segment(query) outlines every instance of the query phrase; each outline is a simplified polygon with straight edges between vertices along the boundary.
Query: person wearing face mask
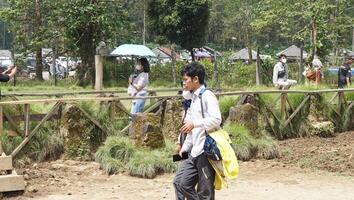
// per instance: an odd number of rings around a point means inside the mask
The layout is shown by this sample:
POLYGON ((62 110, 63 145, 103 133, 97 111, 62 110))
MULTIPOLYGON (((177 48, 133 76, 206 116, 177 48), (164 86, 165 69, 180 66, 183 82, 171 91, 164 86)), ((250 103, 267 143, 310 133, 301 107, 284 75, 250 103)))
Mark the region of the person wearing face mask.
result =
POLYGON ((290 86, 297 84, 297 81, 289 79, 288 78, 288 67, 286 63, 287 62, 287 58, 286 55, 282 54, 280 55, 279 56, 279 60, 274 67, 273 72, 273 83, 277 88, 282 89, 286 89, 290 88, 290 86))
MULTIPOLYGON (((129 82, 128 93, 129 95, 133 97, 141 97, 146 96, 147 92, 147 86, 149 82, 149 74, 148 74, 150 70, 149 63, 147 59, 143 57, 139 59, 137 64, 135 67, 135 73, 129 77, 128 84, 129 82)), ((137 99, 139 98, 132 100, 131 113, 134 114, 143 111, 145 103, 145 99, 137 99)))

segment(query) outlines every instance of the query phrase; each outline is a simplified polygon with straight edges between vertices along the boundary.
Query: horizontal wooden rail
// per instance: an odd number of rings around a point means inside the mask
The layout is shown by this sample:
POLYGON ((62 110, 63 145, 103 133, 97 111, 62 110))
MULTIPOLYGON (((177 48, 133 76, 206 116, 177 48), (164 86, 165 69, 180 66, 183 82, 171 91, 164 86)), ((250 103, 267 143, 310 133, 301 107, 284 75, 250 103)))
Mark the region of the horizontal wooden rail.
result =
MULTIPOLYGON (((0 105, 17 105, 21 104, 42 103, 46 103, 65 102, 88 101, 100 101, 98 102, 105 101, 125 100, 142 99, 158 99, 163 98, 167 99, 172 98, 182 98, 182 95, 163 95, 159 96, 155 96, 135 97, 80 97, 64 98, 42 99, 21 100, 17 101, 8 101, 0 102, 0 105)), ((317 90, 273 90, 251 91, 244 91, 226 92, 214 93, 218 96, 235 95, 260 94, 281 94, 290 93, 311 94, 315 94, 335 92, 354 92, 354 88, 350 89, 339 89, 317 90)))
MULTIPOLYGON (((80 95, 99 94, 105 94, 107 93, 112 94, 127 93, 127 90, 104 90, 100 91, 94 90, 95 91, 89 90, 91 91, 83 91, 63 92, 59 92, 51 93, 53 92, 47 93, 38 93, 18 92, 3 92, 1 93, 1 97, 14 96, 49 96, 47 97, 54 96, 69 96, 80 95)), ((176 92, 181 89, 176 88, 173 88, 169 89, 161 89, 151 90, 147 90, 147 92, 165 92, 176 91, 176 92)))

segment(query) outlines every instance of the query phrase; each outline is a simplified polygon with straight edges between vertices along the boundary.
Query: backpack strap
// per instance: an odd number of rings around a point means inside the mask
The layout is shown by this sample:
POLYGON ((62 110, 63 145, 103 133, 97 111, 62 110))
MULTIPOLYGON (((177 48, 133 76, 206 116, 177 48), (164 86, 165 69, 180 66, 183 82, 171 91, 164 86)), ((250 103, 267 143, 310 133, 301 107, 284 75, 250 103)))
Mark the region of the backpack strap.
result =
POLYGON ((201 106, 202 113, 202 117, 205 118, 203 105, 202 96, 205 91, 208 90, 206 87, 204 89, 203 87, 199 93, 198 97, 200 98, 201 106))

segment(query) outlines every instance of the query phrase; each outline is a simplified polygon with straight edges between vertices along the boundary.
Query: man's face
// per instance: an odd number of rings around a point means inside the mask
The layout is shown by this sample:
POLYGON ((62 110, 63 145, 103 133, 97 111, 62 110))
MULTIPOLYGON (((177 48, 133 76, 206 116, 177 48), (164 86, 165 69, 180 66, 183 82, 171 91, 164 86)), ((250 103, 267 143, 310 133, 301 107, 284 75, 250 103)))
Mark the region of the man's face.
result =
POLYGON ((287 58, 284 56, 283 55, 280 59, 280 63, 281 61, 284 65, 287 61, 287 58))
POLYGON ((349 65, 353 63, 353 59, 348 59, 347 62, 349 65))
POLYGON ((189 91, 193 91, 198 88, 197 87, 199 82, 198 77, 193 77, 193 78, 189 76, 185 75, 182 78, 183 85, 183 89, 189 91))

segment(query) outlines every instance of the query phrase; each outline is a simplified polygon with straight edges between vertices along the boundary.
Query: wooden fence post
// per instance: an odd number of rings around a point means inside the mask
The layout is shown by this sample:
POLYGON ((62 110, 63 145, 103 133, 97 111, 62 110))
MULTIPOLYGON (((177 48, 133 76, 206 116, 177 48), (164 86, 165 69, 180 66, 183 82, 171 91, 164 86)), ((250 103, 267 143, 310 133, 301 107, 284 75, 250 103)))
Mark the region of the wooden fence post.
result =
POLYGON ((29 114, 30 106, 29 104, 25 104, 24 107, 24 117, 25 125, 24 123, 25 127, 24 125, 25 129, 25 137, 27 137, 29 133, 29 120, 30 116, 29 114))
POLYGON ((3 131, 3 107, 4 106, 0 105, 0 135, 2 135, 3 131))
POLYGON ((286 117, 286 105, 287 97, 287 93, 282 93, 281 98, 281 119, 285 119, 286 117))

